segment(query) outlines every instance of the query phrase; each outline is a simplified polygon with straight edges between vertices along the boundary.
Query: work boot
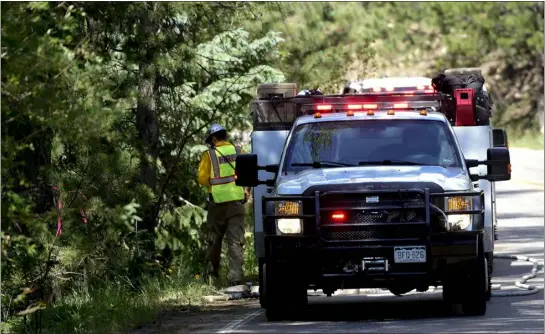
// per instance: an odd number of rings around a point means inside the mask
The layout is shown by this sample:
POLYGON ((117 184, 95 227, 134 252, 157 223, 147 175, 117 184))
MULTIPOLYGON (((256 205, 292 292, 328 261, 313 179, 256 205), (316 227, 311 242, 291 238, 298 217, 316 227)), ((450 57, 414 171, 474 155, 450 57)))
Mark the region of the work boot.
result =
POLYGON ((230 286, 229 287, 223 290, 223 292, 230 295, 232 299, 236 299, 249 298, 251 293, 249 286, 239 281, 233 281, 229 284, 230 286))

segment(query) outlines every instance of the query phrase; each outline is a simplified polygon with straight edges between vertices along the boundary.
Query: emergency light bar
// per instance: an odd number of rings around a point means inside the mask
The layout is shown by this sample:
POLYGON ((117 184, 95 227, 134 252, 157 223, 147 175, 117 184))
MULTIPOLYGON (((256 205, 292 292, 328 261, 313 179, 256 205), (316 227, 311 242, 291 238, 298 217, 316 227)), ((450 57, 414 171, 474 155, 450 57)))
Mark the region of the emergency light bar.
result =
POLYGON ((440 101, 415 101, 413 102, 390 102, 372 103, 350 104, 343 103, 319 104, 302 104, 300 109, 302 114, 312 114, 316 112, 325 113, 330 113, 351 111, 353 112, 358 111, 379 110, 383 109, 384 110, 394 109, 399 110, 408 110, 434 108, 440 108, 440 101))
POLYGON ((309 114, 329 112, 364 111, 384 109, 394 109, 398 110, 407 109, 415 109, 440 108, 442 101, 448 98, 442 94, 436 93, 426 93, 420 92, 407 91, 403 92, 385 92, 354 94, 332 95, 300 96, 292 98, 291 101, 299 106, 302 115, 309 114))

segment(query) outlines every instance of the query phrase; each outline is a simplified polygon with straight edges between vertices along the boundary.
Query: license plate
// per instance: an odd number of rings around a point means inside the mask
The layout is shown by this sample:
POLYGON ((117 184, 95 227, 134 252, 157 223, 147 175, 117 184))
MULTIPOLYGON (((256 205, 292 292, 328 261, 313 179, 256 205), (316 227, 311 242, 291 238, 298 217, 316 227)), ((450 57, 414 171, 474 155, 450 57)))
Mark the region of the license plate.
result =
POLYGON ((408 247, 394 247, 394 263, 426 263, 426 246, 410 246, 408 247))

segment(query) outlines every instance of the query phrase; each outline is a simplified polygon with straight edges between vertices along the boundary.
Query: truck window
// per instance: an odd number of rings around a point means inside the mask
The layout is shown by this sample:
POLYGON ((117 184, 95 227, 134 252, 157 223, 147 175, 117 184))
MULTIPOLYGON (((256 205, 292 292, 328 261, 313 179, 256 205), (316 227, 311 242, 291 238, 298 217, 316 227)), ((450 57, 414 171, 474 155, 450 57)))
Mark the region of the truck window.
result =
POLYGON ((382 165, 386 161, 393 165, 400 164, 428 165, 445 167, 461 167, 460 156, 452 134, 445 123, 439 121, 407 120, 365 120, 367 121, 335 122, 321 122, 302 124, 295 129, 287 150, 282 170, 286 173, 297 173, 306 169, 313 168, 312 162, 326 162, 331 163, 322 167, 335 167, 334 163, 351 166, 368 165, 382 165))

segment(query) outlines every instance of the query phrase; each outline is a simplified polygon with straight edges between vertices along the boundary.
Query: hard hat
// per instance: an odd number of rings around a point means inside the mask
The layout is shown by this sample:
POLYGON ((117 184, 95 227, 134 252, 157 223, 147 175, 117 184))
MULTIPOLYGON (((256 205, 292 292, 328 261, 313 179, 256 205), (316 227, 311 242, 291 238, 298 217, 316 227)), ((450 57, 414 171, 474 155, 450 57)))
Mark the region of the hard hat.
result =
POLYGON ((212 124, 207 132, 207 135, 206 142, 209 143, 213 134, 223 131, 226 131, 226 129, 219 124, 215 123, 213 124, 212 124))

